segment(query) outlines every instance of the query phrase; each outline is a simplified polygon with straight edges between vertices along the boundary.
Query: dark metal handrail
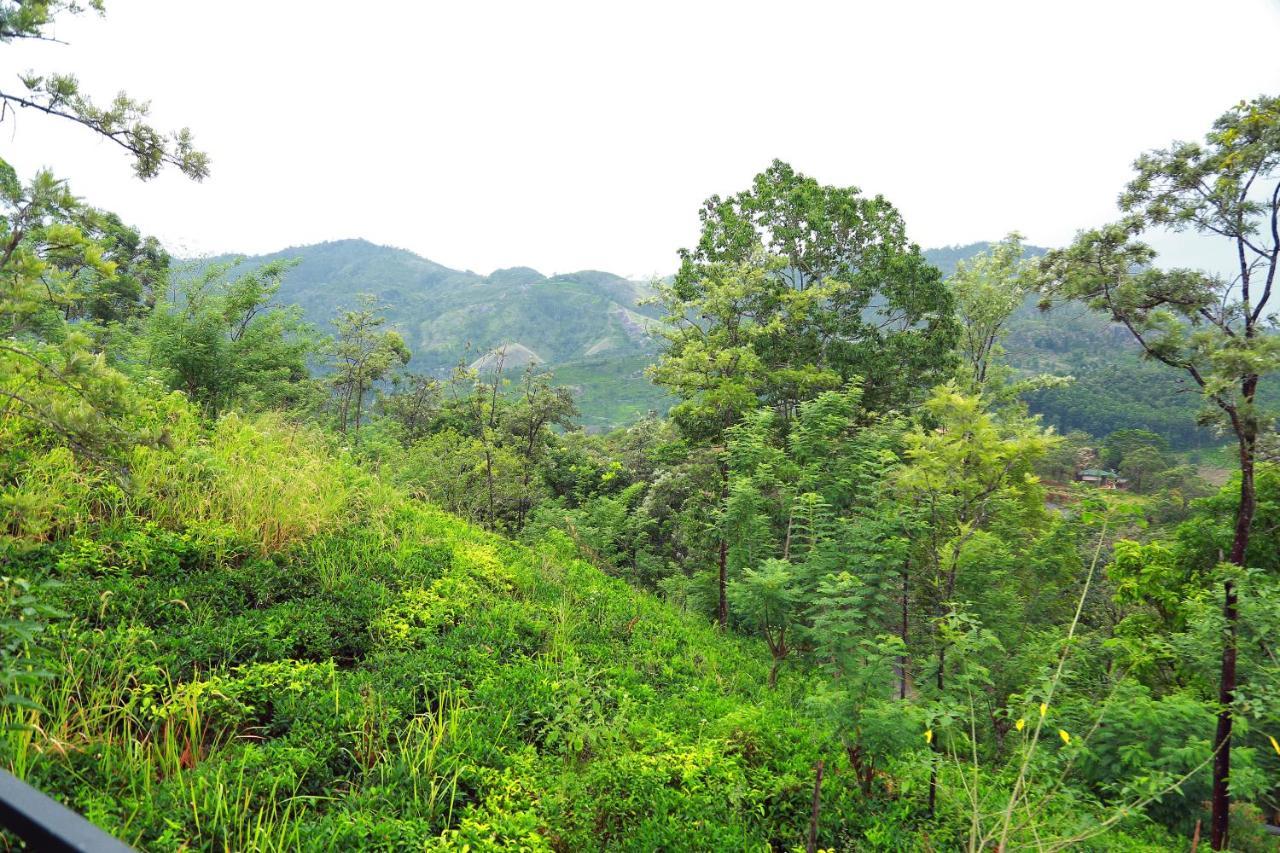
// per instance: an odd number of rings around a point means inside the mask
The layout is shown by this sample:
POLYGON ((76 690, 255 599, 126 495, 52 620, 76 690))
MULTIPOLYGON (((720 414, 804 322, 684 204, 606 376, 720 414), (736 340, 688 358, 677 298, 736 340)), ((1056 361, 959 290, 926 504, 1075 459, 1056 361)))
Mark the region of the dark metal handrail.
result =
POLYGON ((0 769, 0 826, 10 831, 26 842, 29 849, 62 853, 81 851, 85 853, 131 853, 133 848, 108 834, 76 813, 5 771, 0 769))

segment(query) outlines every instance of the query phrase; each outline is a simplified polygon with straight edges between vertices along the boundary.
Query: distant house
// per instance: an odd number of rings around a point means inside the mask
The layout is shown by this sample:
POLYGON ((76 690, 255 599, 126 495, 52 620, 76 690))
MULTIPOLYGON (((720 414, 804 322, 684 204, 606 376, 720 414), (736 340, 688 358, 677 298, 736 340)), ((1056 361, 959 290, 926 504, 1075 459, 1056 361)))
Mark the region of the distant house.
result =
POLYGON ((1127 484, 1127 480, 1123 479, 1114 471, 1102 469, 1084 469, 1075 476, 1077 481, 1109 489, 1122 488, 1127 484))

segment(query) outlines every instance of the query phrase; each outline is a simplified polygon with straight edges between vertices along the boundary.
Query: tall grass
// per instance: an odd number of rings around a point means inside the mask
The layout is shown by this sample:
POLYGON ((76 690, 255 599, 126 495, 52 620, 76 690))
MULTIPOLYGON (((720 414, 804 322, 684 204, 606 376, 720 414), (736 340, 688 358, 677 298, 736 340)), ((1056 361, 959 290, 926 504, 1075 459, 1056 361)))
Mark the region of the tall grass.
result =
POLYGON ((0 444, 6 445, 9 453, 22 455, 23 463, 7 486, 0 489, 0 546, 8 539, 31 543, 49 541, 70 532, 110 511, 115 491, 104 487, 108 485, 101 472, 88 470, 67 447, 57 447, 47 450, 38 447, 20 448, 10 442, 22 442, 20 431, 0 429, 0 444))
MULTIPOLYGON (((131 466, 133 509, 169 526, 216 523, 224 525, 265 554, 318 534, 346 519, 359 498, 363 478, 353 466, 331 456, 325 436, 316 429, 291 424, 279 415, 262 415, 249 420, 234 413, 223 416, 206 433, 198 424, 176 423, 176 448, 137 448, 131 466)), ((181 418, 195 417, 194 413, 183 412, 181 418)))
MULTIPOLYGON (((148 846, 232 850, 278 851, 328 847, 326 840, 305 835, 308 822, 329 807, 339 792, 323 796, 303 793, 305 775, 262 778, 260 762, 250 760, 261 737, 252 727, 231 723, 221 710, 236 700, 220 692, 221 685, 234 683, 235 675, 177 683, 161 667, 139 668, 145 636, 123 629, 113 636, 91 631, 98 643, 63 645, 51 678, 31 692, 29 707, 0 706, 0 756, 12 773, 42 786, 49 779, 88 774, 81 780, 87 789, 110 790, 112 807, 101 810, 100 799, 78 803, 88 818, 129 842, 148 846), (156 816, 157 803, 176 804, 180 812, 156 816), (173 838, 154 835, 157 822, 169 823, 173 838), (89 761, 92 771, 75 770, 89 761)), ((338 669, 321 667, 332 686, 332 703, 324 703, 335 721, 349 721, 344 750, 358 769, 351 785, 376 803, 385 796, 387 812, 409 811, 441 829, 452 824, 463 762, 454 751, 465 733, 467 709, 456 694, 443 692, 430 710, 404 721, 384 712, 377 695, 339 689, 338 669)), ((63 638, 76 636, 72 625, 63 638)))
POLYGON ((277 412, 250 416, 228 413, 209 425, 186 399, 176 394, 148 401, 136 417, 135 431, 150 438, 137 444, 118 470, 90 465, 64 447, 46 448, 38 437, 17 427, 6 428, 0 437, 13 468, 7 482, 0 485, 0 542, 36 543, 49 541, 92 525, 131 516, 146 517, 173 529, 195 526, 220 530, 264 555, 357 520, 371 519, 395 501, 391 488, 359 469, 322 429, 295 423, 277 412))
POLYGON ((391 789, 401 784, 411 793, 409 800, 420 817, 446 826, 452 825, 458 790, 458 781, 463 765, 458 755, 448 748, 458 742, 463 734, 466 715, 469 711, 455 693, 447 692, 441 696, 435 709, 414 717, 404 726, 389 734, 382 754, 372 768, 370 784, 376 787, 391 789))

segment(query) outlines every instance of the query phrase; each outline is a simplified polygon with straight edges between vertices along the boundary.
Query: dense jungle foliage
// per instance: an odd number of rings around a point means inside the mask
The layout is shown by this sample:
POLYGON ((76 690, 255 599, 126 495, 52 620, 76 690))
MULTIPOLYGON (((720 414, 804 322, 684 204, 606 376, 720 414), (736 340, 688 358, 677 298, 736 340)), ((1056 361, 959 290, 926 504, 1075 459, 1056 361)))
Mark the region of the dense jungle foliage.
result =
MULTIPOLYGON (((400 257, 423 281, 371 280, 365 296, 327 305, 323 322, 282 296, 300 268, 289 258, 179 265, 158 242, 82 201, 49 170, 23 176, 0 160, 0 765, 128 843, 145 850, 513 849, 528 850, 1171 850, 1201 842, 1216 849, 1273 850, 1280 809, 1280 449, 1272 409, 1280 343, 1268 302, 1280 252, 1280 101, 1265 96, 1230 108, 1203 139, 1140 156, 1118 220, 1044 254, 1013 235, 937 267, 914 243, 889 200, 817 181, 776 160, 738 194, 708 198, 677 273, 628 307, 630 283, 599 273, 561 277, 560 288, 615 323, 540 344, 580 356, 565 372, 592 373, 591 348, 612 334, 631 367, 598 362, 611 382, 641 369, 670 408, 611 431, 582 429, 579 394, 516 345, 456 353, 426 324, 406 328, 407 302, 479 329, 509 310, 537 324, 541 275, 521 268, 451 288, 451 271, 400 257), (1136 387, 1128 412, 1072 417, 1098 396, 1074 378, 1072 358, 1018 361, 1009 350, 1031 336, 1062 340, 1115 336, 1119 380, 1136 387), (1240 248, 1237 279, 1160 268, 1141 235, 1154 227, 1208 231, 1240 248), (473 316, 465 291, 497 278, 526 295, 473 316), (1168 406, 1154 377, 1195 388, 1194 405, 1168 406), (422 351, 457 366, 423 369, 422 351)), ((123 97, 104 108, 80 95, 74 77, 26 78, 22 94, 0 94, 8 109, 41 109, 120 143, 144 180, 169 167, 200 180, 210 165, 186 131, 167 135, 146 124, 146 105, 123 97)), ((77 4, 0 2, 0 41, 41 37, 55 15, 88 11, 77 4)))

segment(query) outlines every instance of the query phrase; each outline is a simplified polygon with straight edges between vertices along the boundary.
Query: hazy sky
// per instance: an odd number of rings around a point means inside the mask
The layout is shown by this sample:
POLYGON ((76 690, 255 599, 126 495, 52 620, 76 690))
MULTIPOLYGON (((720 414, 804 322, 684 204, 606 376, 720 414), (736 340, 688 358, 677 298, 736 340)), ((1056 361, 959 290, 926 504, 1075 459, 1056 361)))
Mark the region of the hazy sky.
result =
POLYGON ((0 125, 0 153, 24 173, 48 164, 91 203, 114 210, 179 253, 262 252, 328 239, 355 237, 405 247, 446 265, 484 272, 511 265, 531 265, 546 273, 596 267, 639 277, 674 269, 676 249, 696 240, 698 205, 708 194, 740 190, 776 156, 822 181, 884 194, 903 211, 911 237, 925 247, 993 238, 1018 228, 1034 243, 1054 245, 1115 216, 1114 200, 1140 150, 1199 135, 1232 102, 1280 90, 1280 0, 1061 0, 1057 2, 645 2, 287 2, 283 0, 108 0, 106 18, 64 19, 56 34, 72 44, 6 45, 0 75, 7 90, 25 69, 74 71, 101 97, 122 89, 151 100, 158 125, 189 126, 212 159, 213 176, 200 185, 173 174, 140 184, 119 150, 66 123, 24 112, 0 125))

